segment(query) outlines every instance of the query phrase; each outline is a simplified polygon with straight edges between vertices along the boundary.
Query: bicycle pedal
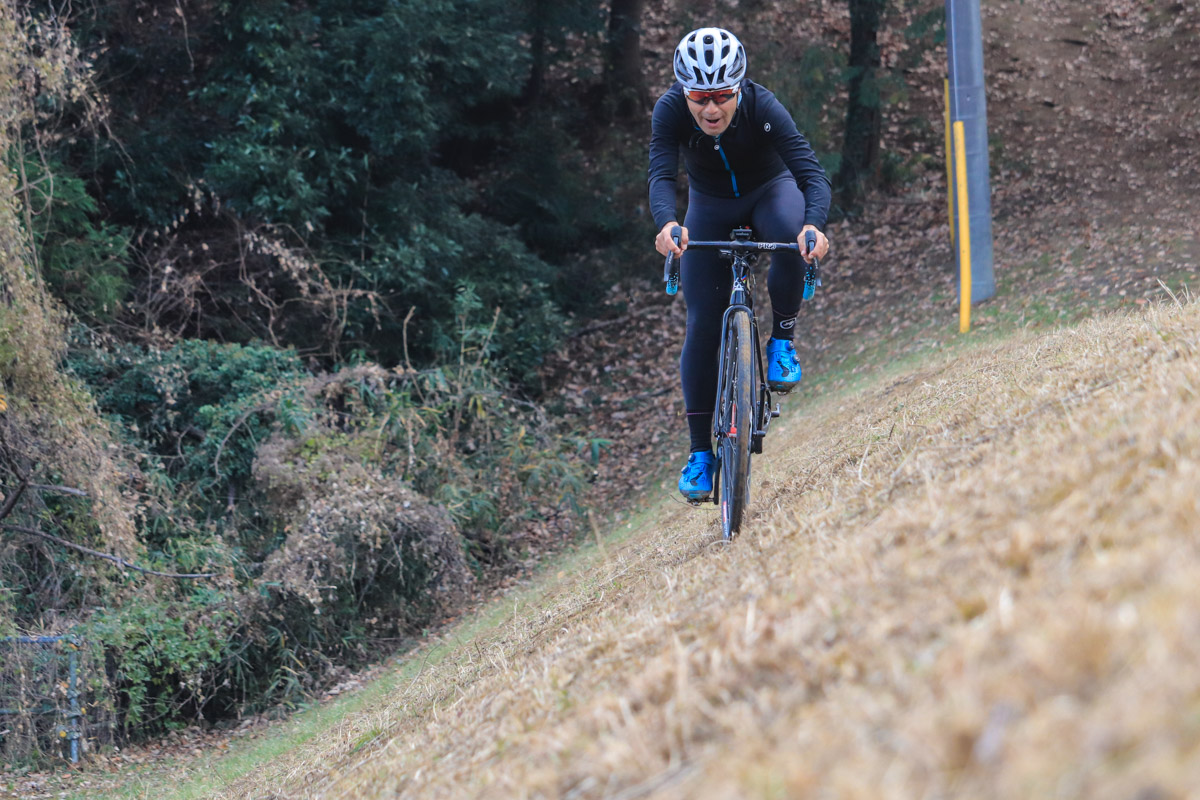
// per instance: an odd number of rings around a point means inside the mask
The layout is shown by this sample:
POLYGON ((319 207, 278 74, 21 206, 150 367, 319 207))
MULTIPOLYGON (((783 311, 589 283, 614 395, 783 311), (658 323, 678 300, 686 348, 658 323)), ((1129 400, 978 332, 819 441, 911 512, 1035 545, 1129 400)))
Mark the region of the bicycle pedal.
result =
POLYGON ((772 418, 777 418, 781 416, 780 406, 777 404, 775 408, 769 412, 772 418))

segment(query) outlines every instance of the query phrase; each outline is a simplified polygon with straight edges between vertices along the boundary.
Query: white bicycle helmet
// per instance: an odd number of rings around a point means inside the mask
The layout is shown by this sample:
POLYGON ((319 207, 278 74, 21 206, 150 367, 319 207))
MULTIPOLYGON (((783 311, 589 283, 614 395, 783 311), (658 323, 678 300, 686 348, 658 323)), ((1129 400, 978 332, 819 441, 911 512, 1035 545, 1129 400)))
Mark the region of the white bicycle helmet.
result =
POLYGON ((675 76, 685 89, 712 90, 737 86, 745 76, 747 61, 745 51, 738 39, 730 32, 720 28, 700 28, 686 35, 676 48, 673 63, 675 76))

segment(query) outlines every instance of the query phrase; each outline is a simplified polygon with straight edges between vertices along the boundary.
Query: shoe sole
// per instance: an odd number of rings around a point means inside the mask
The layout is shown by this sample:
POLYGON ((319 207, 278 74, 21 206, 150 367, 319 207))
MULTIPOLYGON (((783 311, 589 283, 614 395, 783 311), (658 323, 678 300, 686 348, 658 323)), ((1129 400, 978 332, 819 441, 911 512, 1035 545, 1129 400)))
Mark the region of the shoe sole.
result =
POLYGON ((799 380, 798 382, 786 384, 768 383, 770 390, 779 394, 788 394, 799 385, 799 380))
POLYGON ((711 491, 703 493, 691 493, 681 492, 681 495, 690 502, 703 502, 709 500, 711 497, 711 491))

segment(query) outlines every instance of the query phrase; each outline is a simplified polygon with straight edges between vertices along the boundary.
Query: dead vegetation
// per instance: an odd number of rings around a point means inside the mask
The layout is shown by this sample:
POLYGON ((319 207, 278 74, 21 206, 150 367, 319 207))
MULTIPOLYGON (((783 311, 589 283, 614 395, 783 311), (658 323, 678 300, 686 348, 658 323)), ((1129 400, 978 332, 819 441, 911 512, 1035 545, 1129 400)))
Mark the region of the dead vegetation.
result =
MULTIPOLYGON (((66 319, 64 309, 46 293, 27 232, 30 227, 30 187, 25 175, 0 169, 0 373, 6 408, 0 415, 0 469, 18 486, 60 484, 80 487, 92 501, 90 518, 79 525, 109 549, 121 555, 134 555, 140 550, 134 536, 135 501, 121 488, 126 474, 134 469, 109 435, 82 386, 61 371, 66 319)), ((29 25, 17 3, 0 2, 0 148, 13 154, 21 153, 20 128, 41 119, 36 100, 42 95, 81 96, 87 75, 71 39, 53 26, 29 25)), ((5 531, 0 558, 11 558, 14 546, 11 533, 5 531)), ((13 510, 12 504, 3 504, 3 517, 13 510)))

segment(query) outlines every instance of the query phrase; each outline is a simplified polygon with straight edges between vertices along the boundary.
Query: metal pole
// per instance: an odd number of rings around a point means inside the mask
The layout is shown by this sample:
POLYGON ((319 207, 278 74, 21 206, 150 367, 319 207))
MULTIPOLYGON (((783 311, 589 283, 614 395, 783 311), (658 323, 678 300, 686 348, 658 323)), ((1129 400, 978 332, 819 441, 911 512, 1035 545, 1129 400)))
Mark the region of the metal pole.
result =
POLYGON ((77 649, 75 641, 71 637, 67 643, 70 649, 69 656, 69 672, 68 697, 70 709, 71 729, 69 733, 70 745, 70 759, 73 764, 78 763, 80 746, 80 715, 79 694, 77 682, 77 649))
POLYGON ((951 245, 955 245, 956 239, 955 224, 955 184, 956 178, 954 162, 955 157, 952 133, 952 126, 950 108, 950 98, 949 81, 947 78, 944 82, 944 106, 945 152, 947 183, 948 215, 951 245))
POLYGON ((979 0, 946 0, 946 18, 951 122, 964 124, 970 238, 971 302, 978 302, 993 297, 995 290, 988 150, 988 137, 980 5, 979 0))

